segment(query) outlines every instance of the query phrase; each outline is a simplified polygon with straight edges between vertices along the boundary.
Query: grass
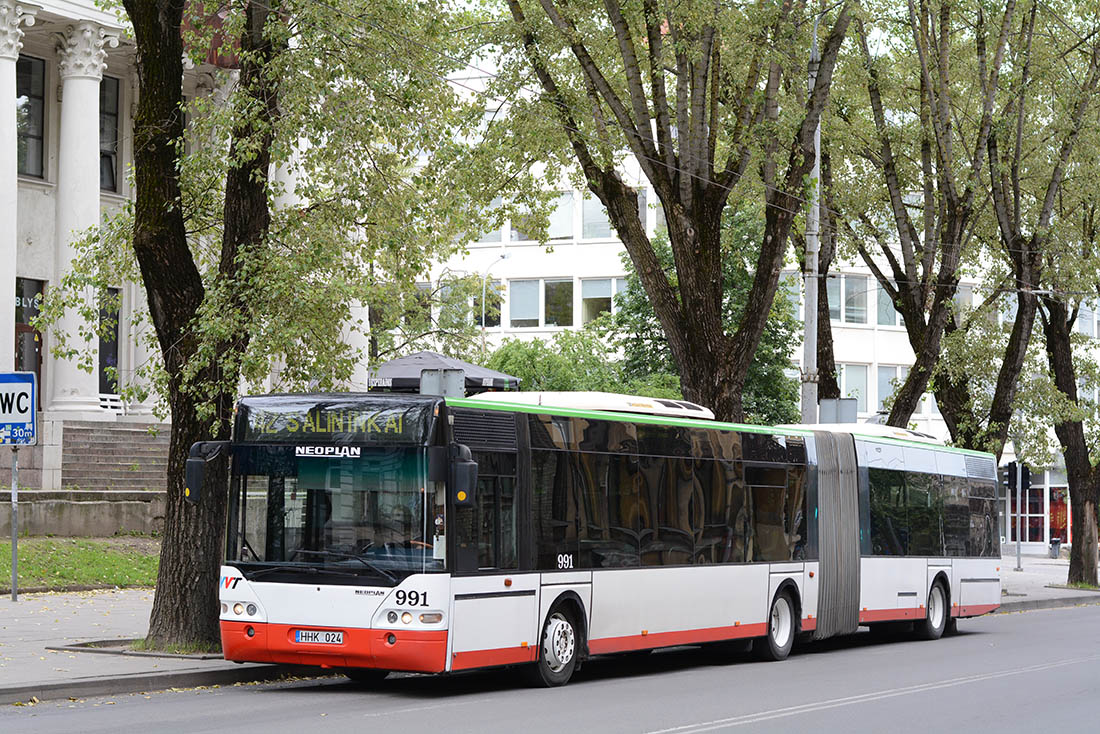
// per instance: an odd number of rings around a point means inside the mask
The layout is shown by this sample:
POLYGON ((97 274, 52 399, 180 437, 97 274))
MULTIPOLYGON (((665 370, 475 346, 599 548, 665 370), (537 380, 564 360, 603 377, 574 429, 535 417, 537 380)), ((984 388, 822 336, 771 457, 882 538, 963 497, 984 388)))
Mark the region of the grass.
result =
POLYGON ((1096 586, 1083 582, 1075 582, 1067 584, 1067 588, 1083 590, 1094 591, 1100 591, 1100 587, 1096 586))
POLYGON ((161 647, 156 646, 143 639, 131 641, 129 648, 134 651, 153 652, 163 652, 186 655, 193 654, 219 654, 223 651, 219 643, 203 643, 171 644, 161 647))
MULTIPOLYGON (((18 582, 21 589, 63 589, 75 587, 151 586, 155 584, 159 559, 156 543, 139 544, 127 539, 104 538, 100 539, 77 538, 26 537, 18 539, 18 582)), ((0 588, 9 589, 11 575, 11 540, 0 543, 0 588)))

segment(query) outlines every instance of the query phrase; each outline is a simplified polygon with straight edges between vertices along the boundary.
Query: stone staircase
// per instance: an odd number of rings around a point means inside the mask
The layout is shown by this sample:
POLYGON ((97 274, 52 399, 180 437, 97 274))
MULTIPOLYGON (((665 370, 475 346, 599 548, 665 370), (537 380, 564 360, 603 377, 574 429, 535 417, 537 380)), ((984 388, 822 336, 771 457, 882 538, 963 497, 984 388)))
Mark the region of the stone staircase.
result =
POLYGON ((164 491, 166 487, 165 473, 169 446, 169 425, 155 424, 158 429, 154 434, 149 431, 152 424, 65 421, 62 437, 62 487, 86 490, 151 490, 164 491))

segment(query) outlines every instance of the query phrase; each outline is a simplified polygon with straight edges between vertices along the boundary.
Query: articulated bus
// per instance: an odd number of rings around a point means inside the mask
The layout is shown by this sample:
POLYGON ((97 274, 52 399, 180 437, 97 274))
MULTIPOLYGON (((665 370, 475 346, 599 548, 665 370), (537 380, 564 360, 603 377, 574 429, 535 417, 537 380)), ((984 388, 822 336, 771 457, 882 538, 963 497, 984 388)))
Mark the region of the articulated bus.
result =
POLYGON ((960 619, 996 610, 1001 596, 995 460, 988 454, 949 448, 914 432, 865 424, 773 428, 716 422, 708 411, 692 403, 593 393, 488 393, 469 398, 369 393, 246 397, 238 405, 231 443, 194 445, 188 465, 188 493, 198 502, 205 458, 227 447, 231 461, 226 557, 220 585, 222 644, 226 660, 321 665, 362 681, 377 681, 392 671, 443 673, 495 666, 523 666, 536 685, 563 685, 588 656, 701 643, 730 650, 750 645, 761 659, 782 660, 795 642, 854 633, 858 627, 911 627, 920 638, 936 639, 960 619))

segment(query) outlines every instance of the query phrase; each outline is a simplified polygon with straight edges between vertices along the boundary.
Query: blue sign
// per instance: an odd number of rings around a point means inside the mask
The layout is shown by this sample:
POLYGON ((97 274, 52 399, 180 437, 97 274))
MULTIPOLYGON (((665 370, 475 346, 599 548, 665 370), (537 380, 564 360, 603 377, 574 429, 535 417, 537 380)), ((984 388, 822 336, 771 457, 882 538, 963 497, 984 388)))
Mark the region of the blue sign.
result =
POLYGON ((0 373, 0 445, 21 446, 32 446, 37 444, 36 418, 37 394, 36 374, 32 372, 0 373))

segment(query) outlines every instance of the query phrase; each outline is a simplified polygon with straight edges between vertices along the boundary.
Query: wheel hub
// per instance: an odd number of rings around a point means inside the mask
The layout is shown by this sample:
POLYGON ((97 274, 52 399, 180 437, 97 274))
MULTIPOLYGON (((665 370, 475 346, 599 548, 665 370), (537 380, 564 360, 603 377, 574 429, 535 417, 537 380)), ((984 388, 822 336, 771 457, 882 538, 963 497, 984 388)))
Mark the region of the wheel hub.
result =
POLYGON ((559 672, 571 662, 575 653, 575 635, 572 625, 560 614, 554 614, 548 622, 546 633, 543 640, 543 654, 547 665, 554 672, 559 672))

